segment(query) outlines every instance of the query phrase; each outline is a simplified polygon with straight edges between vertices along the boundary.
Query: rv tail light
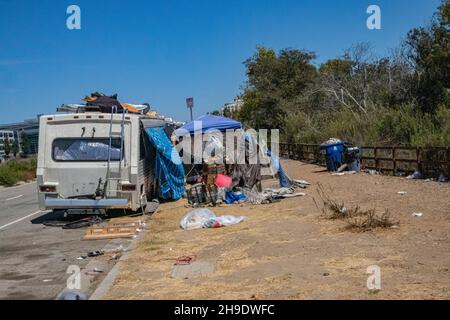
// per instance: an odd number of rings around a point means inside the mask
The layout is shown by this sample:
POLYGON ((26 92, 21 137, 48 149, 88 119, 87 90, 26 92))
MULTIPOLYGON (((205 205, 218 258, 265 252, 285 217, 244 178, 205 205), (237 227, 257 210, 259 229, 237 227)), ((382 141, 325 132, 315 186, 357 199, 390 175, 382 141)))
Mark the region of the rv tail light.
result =
POLYGON ((39 187, 40 191, 44 193, 55 193, 56 191, 56 186, 47 186, 43 185, 39 187))
POLYGON ((129 184, 125 184, 121 186, 122 191, 135 191, 136 189, 136 185, 129 184))

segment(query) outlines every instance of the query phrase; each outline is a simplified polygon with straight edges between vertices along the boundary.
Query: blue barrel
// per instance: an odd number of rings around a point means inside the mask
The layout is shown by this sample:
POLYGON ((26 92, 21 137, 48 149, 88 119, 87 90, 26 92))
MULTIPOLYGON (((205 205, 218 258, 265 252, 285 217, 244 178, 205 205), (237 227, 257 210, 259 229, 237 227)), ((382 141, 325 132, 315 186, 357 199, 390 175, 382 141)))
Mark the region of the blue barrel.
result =
POLYGON ((345 143, 341 142, 340 143, 330 144, 324 144, 320 146, 320 150, 324 153, 326 162, 327 170, 330 171, 334 172, 338 170, 338 168, 342 165, 343 161, 343 154, 344 144, 345 143))

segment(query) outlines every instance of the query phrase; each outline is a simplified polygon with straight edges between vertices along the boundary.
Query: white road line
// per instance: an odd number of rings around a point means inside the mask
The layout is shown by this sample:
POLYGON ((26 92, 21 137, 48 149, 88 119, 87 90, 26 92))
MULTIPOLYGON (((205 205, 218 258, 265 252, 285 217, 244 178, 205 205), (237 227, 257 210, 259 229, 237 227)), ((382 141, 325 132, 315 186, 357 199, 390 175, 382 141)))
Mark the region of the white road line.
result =
POLYGON ((3 191, 11 190, 19 188, 26 186, 33 185, 31 184, 36 184, 36 181, 32 181, 32 182, 20 184, 20 185, 9 187, 0 187, 0 192, 3 191))
POLYGON ((5 201, 9 201, 17 199, 22 197, 25 195, 20 195, 18 196, 6 199, 5 201))
POLYGON ((24 220, 35 215, 40 213, 44 211, 38 210, 40 211, 37 211, 26 216, 11 222, 2 226, 0 226, 0 230, 5 229, 3 228, 7 228, 7 227, 24 220))

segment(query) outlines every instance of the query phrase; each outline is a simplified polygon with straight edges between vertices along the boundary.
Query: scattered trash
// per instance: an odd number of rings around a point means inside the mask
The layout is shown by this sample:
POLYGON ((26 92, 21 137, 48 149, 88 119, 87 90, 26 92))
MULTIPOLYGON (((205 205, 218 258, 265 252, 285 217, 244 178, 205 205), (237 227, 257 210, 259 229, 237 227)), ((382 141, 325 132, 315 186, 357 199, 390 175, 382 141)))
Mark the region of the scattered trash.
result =
POLYGON ((245 216, 237 217, 228 215, 224 216, 217 217, 212 211, 206 208, 201 208, 192 211, 185 215, 181 220, 180 225, 182 229, 189 230, 203 228, 217 228, 237 224, 245 220, 245 216))
POLYGON ((87 295, 80 291, 74 290, 66 290, 60 294, 57 298, 57 300, 88 300, 87 295))
POLYGON ((86 255, 89 257, 95 257, 100 256, 104 254, 102 251, 94 251, 90 252, 86 255))
POLYGON ((441 173, 438 179, 438 183, 439 182, 445 183, 443 182, 448 182, 448 178, 442 174, 441 173))
POLYGON ((334 172, 330 175, 337 176, 351 175, 356 173, 356 171, 345 171, 341 172, 334 172))
POLYGON ((381 173, 379 171, 372 169, 368 170, 365 170, 365 172, 371 175, 381 175, 381 173))
POLYGON ((197 256, 195 255, 193 256, 184 256, 177 258, 175 263, 173 264, 176 265, 189 265, 194 261, 196 260, 197 256))
POLYGON ((99 273, 103 273, 104 271, 98 268, 94 267, 93 272, 99 273))
POLYGON ((397 193, 397 194, 401 195, 405 195, 408 193, 405 191, 400 191, 398 192, 397 193))
POLYGON ((53 281, 53 279, 44 279, 43 282, 45 283, 53 281))
POLYGON ((406 179, 422 179, 423 177, 423 176, 420 172, 416 170, 414 173, 406 177, 406 179))
POLYGON ((91 217, 90 217, 82 219, 67 223, 62 226, 63 229, 77 229, 85 227, 89 227, 95 224, 97 224, 101 222, 103 220, 99 217, 97 216, 93 216, 91 217))
POLYGON ((423 213, 416 213, 416 212, 412 214, 413 216, 418 217, 422 217, 423 215, 423 213))
POLYGON ((127 251, 127 247, 126 249, 122 244, 120 245, 119 246, 108 249, 107 252, 114 252, 112 253, 119 252, 123 252, 127 251))
POLYGON ((228 204, 233 204, 242 202, 246 200, 247 200, 247 198, 245 194, 241 193, 237 193, 230 191, 225 193, 225 197, 224 201, 228 204))
POLYGON ((79 260, 83 260, 87 258, 86 256, 81 256, 75 259, 79 260))

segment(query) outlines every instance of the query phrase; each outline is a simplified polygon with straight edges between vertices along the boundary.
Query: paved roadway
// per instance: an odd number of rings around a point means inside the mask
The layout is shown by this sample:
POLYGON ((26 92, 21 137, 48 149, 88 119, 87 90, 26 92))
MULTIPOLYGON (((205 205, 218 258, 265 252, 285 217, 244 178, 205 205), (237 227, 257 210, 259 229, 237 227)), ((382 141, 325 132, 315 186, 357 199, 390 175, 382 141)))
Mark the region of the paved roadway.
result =
POLYGON ((66 282, 69 275, 66 272, 69 265, 78 265, 81 269, 88 263, 88 259, 78 261, 76 258, 91 251, 100 250, 106 245, 107 240, 87 241, 80 241, 85 230, 64 230, 59 227, 45 227, 42 222, 48 220, 53 220, 57 218, 53 213, 39 211, 37 197, 36 183, 32 183, 16 187, 0 189, 0 299, 54 299, 66 286, 66 282))

